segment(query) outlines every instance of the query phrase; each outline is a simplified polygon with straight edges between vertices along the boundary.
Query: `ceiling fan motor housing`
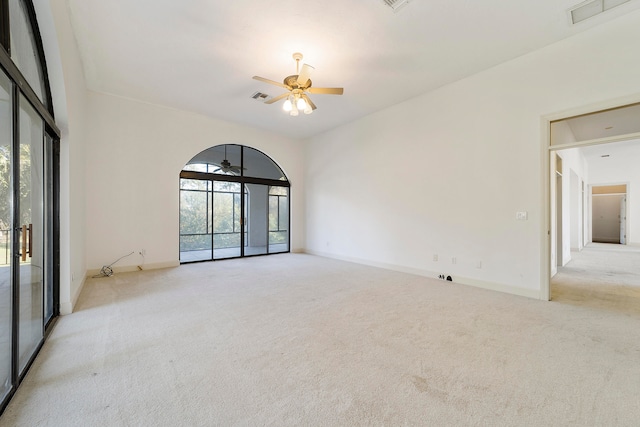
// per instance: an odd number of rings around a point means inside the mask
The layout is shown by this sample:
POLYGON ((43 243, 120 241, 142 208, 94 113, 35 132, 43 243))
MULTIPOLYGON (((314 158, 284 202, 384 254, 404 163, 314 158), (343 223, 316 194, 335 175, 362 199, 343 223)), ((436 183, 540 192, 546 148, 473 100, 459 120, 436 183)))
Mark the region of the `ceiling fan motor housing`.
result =
POLYGON ((299 89, 303 90, 307 89, 312 86, 312 81, 308 78, 306 83, 303 87, 298 84, 298 75, 289 75, 291 76, 287 76, 284 80, 284 84, 291 87, 295 89, 299 89))

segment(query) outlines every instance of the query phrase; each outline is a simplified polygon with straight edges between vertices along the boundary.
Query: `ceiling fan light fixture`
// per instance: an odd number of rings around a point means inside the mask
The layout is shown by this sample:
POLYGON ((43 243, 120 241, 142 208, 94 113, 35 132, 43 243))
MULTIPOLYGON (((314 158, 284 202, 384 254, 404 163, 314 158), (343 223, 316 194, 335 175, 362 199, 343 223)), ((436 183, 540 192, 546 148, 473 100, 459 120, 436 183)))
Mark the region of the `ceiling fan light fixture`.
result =
POLYGON ((286 99, 283 105, 283 110, 286 112, 291 112, 293 107, 292 101, 290 100, 291 96, 288 96, 290 97, 286 99))
POLYGON ((305 110, 307 106, 307 104, 303 98, 299 97, 298 96, 296 103, 297 109, 300 110, 305 110))
POLYGON ((299 111, 295 102, 292 103, 292 108, 289 114, 292 116, 297 116, 299 115, 299 111))
POLYGON ((304 109, 304 114, 311 114, 313 111, 312 107, 308 104, 306 104, 306 107, 304 109))
MULTIPOLYGON (((310 77, 315 68, 307 64, 302 64, 302 68, 300 62, 303 58, 302 53, 294 53, 293 58, 296 62, 296 74, 287 76, 282 83, 259 76, 253 76, 253 79, 280 87, 288 91, 266 100, 264 104, 271 104, 284 99, 283 110, 293 116, 297 116, 302 112, 305 114, 310 114, 317 108, 307 94, 312 94, 343 95, 343 88, 312 87, 312 82, 310 77)), ((393 0, 406 2, 409 0, 393 0)), ((258 93, 253 95, 255 99, 258 93)), ((608 0, 611 1, 622 1, 620 0, 608 0)))

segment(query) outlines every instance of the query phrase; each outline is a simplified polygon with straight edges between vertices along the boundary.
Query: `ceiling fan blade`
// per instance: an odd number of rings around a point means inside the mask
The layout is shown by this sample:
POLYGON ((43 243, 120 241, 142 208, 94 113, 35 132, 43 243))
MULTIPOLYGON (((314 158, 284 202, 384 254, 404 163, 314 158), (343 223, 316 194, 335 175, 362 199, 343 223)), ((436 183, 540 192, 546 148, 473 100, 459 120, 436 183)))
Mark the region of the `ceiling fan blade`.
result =
POLYGON ((266 104, 271 104, 276 102, 290 95, 290 93, 288 92, 286 92, 282 94, 269 100, 264 102, 266 104))
POLYGON ((272 80, 257 76, 253 76, 253 79, 267 83, 282 87, 288 90, 289 90, 293 89, 291 87, 279 82, 274 81, 272 80))
POLYGON ((312 72, 315 68, 307 64, 303 64, 302 69, 301 69, 297 79, 297 83, 299 86, 304 87, 308 81, 312 72))
POLYGON ((309 92, 309 93, 318 94, 327 94, 342 95, 344 90, 343 88, 317 88, 311 87, 305 90, 309 92))
POLYGON ((214 170, 213 169, 212 173, 216 173, 222 170, 222 168, 218 168, 214 170))
POLYGON ((316 106, 307 95, 303 93, 301 96, 310 107, 311 105, 312 110, 314 110, 317 108, 316 106))

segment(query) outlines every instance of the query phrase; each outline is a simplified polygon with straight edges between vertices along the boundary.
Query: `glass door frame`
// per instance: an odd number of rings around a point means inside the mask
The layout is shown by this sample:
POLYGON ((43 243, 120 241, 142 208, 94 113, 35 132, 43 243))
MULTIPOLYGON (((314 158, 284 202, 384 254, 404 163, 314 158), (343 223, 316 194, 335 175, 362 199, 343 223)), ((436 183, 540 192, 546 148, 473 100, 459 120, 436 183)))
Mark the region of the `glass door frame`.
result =
MULTIPOLYGON (((26 101, 33 107, 16 82, 12 81, 11 107, 12 135, 11 183, 12 200, 11 255, 10 259, 11 267, 11 316, 12 320, 11 345, 12 370, 11 379, 11 388, 4 401, 0 402, 0 413, 3 411, 19 385, 23 380, 41 348, 46 338, 51 332, 59 313, 60 230, 59 225, 59 177, 60 137, 56 134, 57 128, 50 127, 43 119, 42 149, 50 153, 51 159, 43 159, 42 172, 45 180, 43 192, 51 191, 49 200, 50 206, 46 203, 44 193, 42 201, 45 207, 44 215, 51 214, 51 227, 45 235, 44 231, 43 250, 44 264, 51 268, 50 274, 43 273, 43 294, 42 307, 43 315, 42 336, 27 360, 21 372, 20 369, 20 349, 19 336, 20 314, 20 275, 21 237, 22 229, 19 216, 20 206, 20 191, 16 191, 20 186, 20 99, 26 101), (48 290, 52 293, 53 300, 51 315, 47 317, 44 311, 45 307, 44 299, 48 290), (45 173, 44 163, 49 163, 51 170, 45 173), (52 244, 50 253, 46 249, 48 241, 52 244), (48 139, 50 146, 45 147, 48 139), (51 188, 46 188, 49 183, 51 188)), ((0 49, 0 56, 4 53, 0 49)), ((5 73, 11 79, 5 69, 5 73)))
MULTIPOLYGON (((267 240, 267 244, 266 253, 251 255, 245 254, 246 224, 247 223, 246 212, 247 207, 244 195, 248 192, 245 184, 255 184, 264 185, 269 187, 273 186, 284 187, 288 188, 287 207, 289 213, 288 217, 287 236, 287 251, 274 252, 277 253, 285 253, 290 252, 290 241, 291 237, 290 226, 291 217, 290 213, 291 203, 290 190, 291 184, 287 181, 240 176, 213 174, 204 172, 186 171, 182 170, 180 174, 180 179, 188 179, 210 181, 212 190, 214 181, 233 182, 241 184, 241 205, 240 210, 243 214, 241 219, 240 236, 240 255, 236 256, 221 258, 215 258, 214 254, 213 237, 213 228, 212 231, 212 239, 211 258, 191 261, 180 261, 181 264, 221 260, 239 258, 269 255, 269 245, 267 240)), ((267 222, 267 238, 268 240, 268 220, 267 222)))
POLYGON ((27 374, 32 364, 53 327, 59 314, 60 243, 60 205, 59 201, 60 183, 60 141, 61 133, 55 122, 53 111, 53 106, 42 42, 32 1, 28 0, 19 0, 25 8, 28 22, 33 35, 39 63, 44 81, 43 101, 39 98, 10 56, 10 33, 9 0, 0 0, 0 71, 10 80, 11 152, 11 222, 10 292, 11 318, 11 364, 10 387, 6 395, 0 397, 0 416, 27 374), (19 234, 22 230, 18 230, 20 201, 20 148, 19 115, 21 98, 33 108, 43 123, 42 136, 43 149, 51 158, 43 159, 42 172, 44 181, 43 202, 45 206, 44 216, 51 215, 49 226, 42 242, 44 262, 49 273, 43 273, 44 288, 42 294, 42 305, 43 315, 42 336, 24 365, 24 369, 20 373, 19 350, 19 324, 20 316, 19 263, 20 243, 19 234), (48 288, 53 298, 51 316, 46 316, 44 299, 48 288), (45 163, 49 163, 50 169, 45 173, 45 163), (45 200, 44 192, 51 191, 45 200))

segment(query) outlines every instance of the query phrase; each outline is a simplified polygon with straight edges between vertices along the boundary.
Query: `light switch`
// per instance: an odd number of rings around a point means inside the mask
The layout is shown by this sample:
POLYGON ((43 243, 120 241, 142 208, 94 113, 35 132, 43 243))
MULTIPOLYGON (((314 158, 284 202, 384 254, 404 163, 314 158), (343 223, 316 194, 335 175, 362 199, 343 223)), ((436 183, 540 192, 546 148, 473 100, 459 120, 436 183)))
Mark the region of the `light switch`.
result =
POLYGON ((523 221, 529 220, 528 219, 528 212, 526 211, 520 211, 516 212, 516 220, 523 221))

